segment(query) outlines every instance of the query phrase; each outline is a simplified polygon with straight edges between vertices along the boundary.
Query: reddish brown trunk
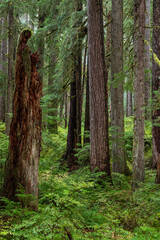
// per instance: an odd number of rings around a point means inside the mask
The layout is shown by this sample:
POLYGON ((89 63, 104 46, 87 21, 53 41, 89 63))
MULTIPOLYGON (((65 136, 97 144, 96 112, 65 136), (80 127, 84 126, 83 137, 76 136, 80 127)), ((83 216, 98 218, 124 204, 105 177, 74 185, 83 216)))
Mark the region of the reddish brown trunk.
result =
POLYGON ((107 105, 106 96, 106 74, 105 67, 104 44, 103 19, 103 13, 102 0, 87 0, 88 12, 88 41, 89 63, 89 81, 90 103, 90 152, 91 156, 90 157, 90 161, 91 171, 96 171, 106 172, 109 177, 111 176, 110 173, 109 149, 108 146, 108 133, 107 118, 106 109, 107 105))
MULTIPOLYGON (((10 128, 9 141, 9 154, 6 167, 4 183, 3 193, 7 198, 12 199, 18 200, 16 195, 21 187, 24 188, 24 192, 27 194, 32 194, 37 197, 38 195, 38 169, 40 152, 41 138, 41 123, 42 115, 40 105, 40 100, 42 89, 42 84, 40 80, 36 69, 36 65, 38 61, 38 56, 36 53, 31 55, 28 47, 26 44, 28 40, 31 36, 30 30, 24 30, 21 35, 17 52, 16 64, 15 73, 15 82, 16 86, 14 95, 13 110, 13 116, 10 128)), ((34 209, 37 209, 37 204, 36 200, 26 203, 34 209)))

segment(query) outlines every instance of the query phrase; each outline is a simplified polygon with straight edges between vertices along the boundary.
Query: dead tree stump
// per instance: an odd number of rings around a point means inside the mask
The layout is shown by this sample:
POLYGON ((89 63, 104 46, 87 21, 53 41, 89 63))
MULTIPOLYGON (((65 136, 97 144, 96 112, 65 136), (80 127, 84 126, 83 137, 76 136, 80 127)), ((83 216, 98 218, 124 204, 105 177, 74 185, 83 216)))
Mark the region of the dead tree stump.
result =
MULTIPOLYGON (((38 61, 38 56, 36 52, 32 54, 29 48, 26 43, 31 36, 31 31, 27 29, 21 33, 18 47, 17 52, 16 64, 15 69, 15 88, 13 104, 13 115, 11 124, 10 128, 9 141, 9 153, 6 166, 3 193, 4 196, 10 199, 17 200, 19 201, 19 199, 16 195, 19 191, 20 188, 24 189, 24 194, 31 194, 37 198, 38 194, 38 170, 40 153, 41 143, 41 134, 42 112, 40 106, 40 100, 42 92, 42 83, 38 77, 38 73, 36 69, 36 65, 38 61)), ((37 200, 27 202, 27 205, 36 210, 37 208, 37 200)))

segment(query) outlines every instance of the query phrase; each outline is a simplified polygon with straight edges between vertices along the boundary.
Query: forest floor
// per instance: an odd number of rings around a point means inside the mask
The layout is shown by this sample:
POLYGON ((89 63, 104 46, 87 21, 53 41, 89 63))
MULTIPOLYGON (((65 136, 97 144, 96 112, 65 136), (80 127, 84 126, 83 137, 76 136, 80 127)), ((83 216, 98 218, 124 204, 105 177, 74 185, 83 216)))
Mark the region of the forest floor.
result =
MULTIPOLYGON (((121 239, 144 240, 160 239, 160 186, 155 183, 155 170, 146 170, 145 179, 145 183, 135 192, 131 192, 131 176, 126 176, 119 174, 113 174, 113 185, 104 180, 100 177, 101 173, 90 173, 89 167, 81 166, 77 171, 70 173, 65 169, 60 168, 59 160, 65 150, 66 142, 66 130, 59 128, 59 134, 50 134, 43 131, 43 144, 39 172, 39 208, 38 212, 33 212, 26 208, 22 208, 20 204, 3 199, 7 206, 1 210, 0 221, 0 239, 26 240, 45 240, 50 239, 59 240, 64 239, 75 240, 100 239, 98 240, 121 239)), ((78 152, 77 155, 87 159, 88 148, 86 147, 78 152)), ((27 202, 29 197, 22 193, 18 195, 27 202)), ((127 164, 131 167, 131 161, 127 164)), ((129 156, 129 151, 130 147, 127 146, 129 156)))

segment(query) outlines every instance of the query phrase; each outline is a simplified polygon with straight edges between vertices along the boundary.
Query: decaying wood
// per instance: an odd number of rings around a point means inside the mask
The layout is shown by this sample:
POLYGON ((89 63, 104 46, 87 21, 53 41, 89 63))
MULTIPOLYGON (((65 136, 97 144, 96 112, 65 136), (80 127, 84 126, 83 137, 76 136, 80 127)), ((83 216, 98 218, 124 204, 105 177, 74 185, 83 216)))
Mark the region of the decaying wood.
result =
MULTIPOLYGON (((21 34, 17 51, 17 55, 15 71, 15 83, 16 85, 14 94, 13 107, 13 116, 10 128, 9 141, 9 155, 7 160, 5 176, 3 193, 6 197, 10 199, 19 200, 16 195, 19 191, 20 188, 24 189, 24 194, 31 194, 37 197, 38 195, 38 169, 40 152, 41 140, 41 130, 42 112, 40 106, 40 101, 42 90, 42 83, 38 77, 38 73, 36 69, 36 65, 38 61, 38 57, 37 53, 31 54, 29 47, 26 44, 28 40, 31 36, 31 30, 24 30, 21 34)), ((37 200, 27 202, 27 205, 31 206, 33 209, 37 209, 37 200)))

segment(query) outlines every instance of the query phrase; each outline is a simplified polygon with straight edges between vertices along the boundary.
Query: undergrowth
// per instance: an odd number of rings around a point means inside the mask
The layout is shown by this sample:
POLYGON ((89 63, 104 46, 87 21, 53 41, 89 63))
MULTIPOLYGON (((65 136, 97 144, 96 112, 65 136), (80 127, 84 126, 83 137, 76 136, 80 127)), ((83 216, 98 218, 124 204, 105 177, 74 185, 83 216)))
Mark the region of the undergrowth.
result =
MULTIPOLYGON (((66 138, 67 134, 66 130, 59 128, 59 134, 51 134, 47 132, 43 132, 42 154, 41 155, 39 173, 39 208, 37 213, 26 208, 24 208, 19 204, 3 198, 0 200, 6 204, 1 207, 0 224, 0 239, 17 240, 40 240, 49 239, 60 240, 67 239, 80 240, 95 239, 99 240, 120 239, 144 240, 160 239, 160 227, 159 223, 160 219, 160 186, 155 183, 155 170, 146 170, 145 183, 134 194, 131 190, 131 176, 127 177, 121 174, 116 173, 112 174, 113 184, 102 179, 102 173, 90 173, 89 167, 82 164, 80 168, 74 172, 70 173, 66 170, 60 168, 60 160, 65 151, 66 145, 66 138)), ((88 160, 89 145, 85 145, 85 147, 79 150, 77 154, 79 161, 88 160)), ((129 125, 133 123, 129 120, 126 136, 130 134, 130 129, 129 125)), ((146 139, 149 139, 150 134, 149 129, 146 139)), ((131 145, 132 135, 129 141, 128 139, 128 144, 131 145)), ((21 194, 22 199, 26 197, 25 194, 21 194)))

